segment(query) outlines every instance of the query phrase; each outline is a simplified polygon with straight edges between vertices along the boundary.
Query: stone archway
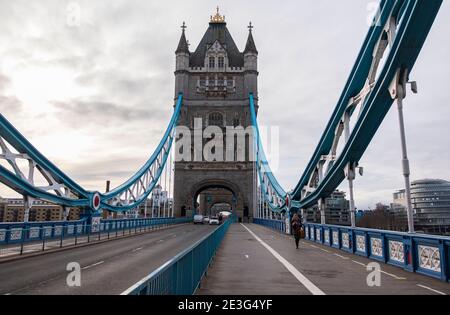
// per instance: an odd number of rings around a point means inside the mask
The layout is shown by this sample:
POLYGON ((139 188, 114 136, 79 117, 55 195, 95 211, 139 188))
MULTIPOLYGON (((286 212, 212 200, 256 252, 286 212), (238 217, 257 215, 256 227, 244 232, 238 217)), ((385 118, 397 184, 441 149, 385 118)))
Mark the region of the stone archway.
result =
POLYGON ((223 191, 228 191, 232 196, 224 196, 224 193, 217 195, 213 196, 213 199, 208 202, 210 207, 215 203, 220 202, 227 203, 231 204, 233 208, 233 212, 238 213, 242 212, 244 207, 244 199, 239 186, 229 181, 225 180, 205 180, 195 184, 192 187, 187 198, 191 202, 194 207, 198 196, 202 194, 202 192, 207 192, 212 190, 223 191))
MULTIPOLYGON (((239 218, 243 218, 245 207, 249 207, 249 200, 242 191, 242 187, 240 185, 225 179, 207 179, 194 183, 189 187, 185 187, 183 195, 178 197, 178 203, 189 209, 187 214, 191 213, 193 214, 196 210, 196 199, 204 192, 210 192, 213 190, 221 190, 230 192, 230 196, 225 196, 225 194, 216 194, 209 203, 207 207, 211 207, 214 203, 227 203, 232 205, 233 211, 239 218), (233 199, 229 199, 231 195, 233 199)), ((201 209, 200 213, 205 214, 205 209, 201 209)))

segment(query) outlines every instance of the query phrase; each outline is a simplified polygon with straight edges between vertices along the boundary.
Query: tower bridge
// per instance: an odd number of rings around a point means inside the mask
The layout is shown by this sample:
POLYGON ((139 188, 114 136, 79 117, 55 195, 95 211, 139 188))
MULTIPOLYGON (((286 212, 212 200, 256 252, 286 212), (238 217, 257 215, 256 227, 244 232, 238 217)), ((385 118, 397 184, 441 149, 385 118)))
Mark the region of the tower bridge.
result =
POLYGON ((441 5, 441 0, 382 0, 337 104, 305 169, 298 170, 299 182, 289 190, 283 188, 270 168, 260 135, 257 116, 259 111, 258 82, 258 52, 250 22, 244 50, 239 49, 227 27, 227 21, 219 11, 211 17, 207 29, 195 50, 190 51, 184 22, 176 52, 175 84, 173 114, 159 144, 146 162, 133 176, 117 187, 103 192, 89 191, 69 177, 46 157, 4 117, 0 114, 0 182, 24 197, 25 222, 0 223, 0 279, 0 293, 45 293, 90 294, 102 293, 123 294, 276 294, 397 293, 401 291, 414 294, 448 294, 450 275, 450 238, 415 233, 409 186, 409 168, 402 109, 411 91, 417 93, 417 86, 409 77, 441 5), (354 182, 357 173, 363 171, 358 163, 393 104, 397 105, 401 136, 403 172, 409 228, 408 233, 358 228, 355 223, 354 182), (325 201, 344 180, 349 184, 351 226, 326 225, 325 201), (28 213, 37 199, 61 206, 67 215, 74 207, 83 213, 78 221, 30 222, 28 213), (299 252, 295 252, 290 240, 292 215, 298 214, 305 219, 305 210, 317 204, 322 223, 304 222, 305 240, 301 240, 299 252), (208 215, 213 205, 228 204, 233 215, 218 226, 192 227, 192 216, 198 213, 208 215), (83 271, 91 277, 83 287, 71 287, 64 282, 68 258, 80 262, 83 271), (372 262, 382 263, 381 271, 384 288, 367 284, 367 271, 372 262), (137 209, 144 209, 136 218, 100 217, 101 212, 112 214, 129 213, 137 209), (56 265, 55 269, 47 269, 39 275, 32 274, 34 264, 56 265), (155 189, 166 192, 163 202, 155 194, 155 189), (204 277, 214 255, 216 259, 208 277, 204 277), (104 281, 112 281, 113 285, 105 289, 104 281), (25 260, 17 259, 24 255, 35 257, 25 260), (67 256, 59 250, 68 247, 67 256), (125 252, 132 256, 125 261, 125 252), (262 286, 260 279, 271 286, 262 286), (294 277, 286 277, 286 270, 294 277))

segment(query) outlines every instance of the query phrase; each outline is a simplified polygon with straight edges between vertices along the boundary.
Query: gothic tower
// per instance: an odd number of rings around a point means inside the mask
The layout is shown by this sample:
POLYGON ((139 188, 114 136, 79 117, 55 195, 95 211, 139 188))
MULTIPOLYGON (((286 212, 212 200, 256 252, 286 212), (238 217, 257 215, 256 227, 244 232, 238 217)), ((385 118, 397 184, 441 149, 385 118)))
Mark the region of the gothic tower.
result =
POLYGON ((250 22, 248 38, 244 51, 240 52, 226 26, 225 17, 220 15, 218 9, 216 15, 211 17, 208 28, 195 51, 190 51, 185 32, 186 27, 183 22, 181 37, 176 52, 175 91, 175 100, 179 93, 183 93, 183 104, 178 125, 190 130, 191 148, 180 147, 181 134, 177 134, 176 157, 174 176, 174 211, 177 216, 191 215, 194 211, 215 215, 209 212, 219 204, 227 204, 242 222, 251 220, 256 198, 256 189, 255 185, 256 173, 252 155, 252 140, 250 131, 252 126, 249 108, 249 92, 254 94, 256 109, 258 100, 257 81, 258 74, 257 63, 258 54, 252 34, 252 27, 250 22), (240 127, 244 134, 243 148, 236 132, 240 127), (215 137, 216 143, 222 142, 224 146, 216 145, 210 148, 207 143, 215 137), (222 138, 218 137, 219 130, 222 132, 222 138))

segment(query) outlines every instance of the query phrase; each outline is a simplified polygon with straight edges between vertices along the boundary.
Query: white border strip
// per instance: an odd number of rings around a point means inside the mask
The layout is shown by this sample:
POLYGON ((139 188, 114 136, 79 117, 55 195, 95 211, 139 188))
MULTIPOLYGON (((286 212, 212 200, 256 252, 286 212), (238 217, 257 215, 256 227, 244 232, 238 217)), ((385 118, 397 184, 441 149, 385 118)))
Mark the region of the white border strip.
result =
POLYGON ((259 237, 243 224, 241 223, 242 226, 260 243, 279 261, 283 264, 288 271, 309 291, 314 295, 325 295, 325 293, 316 286, 308 279, 301 273, 290 263, 277 252, 267 244, 259 238, 259 237))
POLYGON ((446 293, 439 291, 423 285, 419 284, 416 285, 422 288, 426 289, 438 294, 442 295, 446 295, 446 293))

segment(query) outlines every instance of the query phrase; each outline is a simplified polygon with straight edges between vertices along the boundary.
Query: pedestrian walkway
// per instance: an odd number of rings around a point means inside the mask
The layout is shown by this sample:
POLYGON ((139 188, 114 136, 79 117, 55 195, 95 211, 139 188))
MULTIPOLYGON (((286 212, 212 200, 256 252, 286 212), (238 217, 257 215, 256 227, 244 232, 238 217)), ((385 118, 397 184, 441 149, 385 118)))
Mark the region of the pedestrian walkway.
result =
POLYGON ((439 295, 450 294, 450 285, 442 281, 418 274, 409 272, 397 267, 381 263, 380 286, 369 286, 367 280, 370 273, 366 267, 372 260, 308 241, 302 240, 297 251, 293 238, 261 226, 253 224, 232 224, 217 254, 214 262, 197 293, 201 295, 271 295, 288 294, 292 295, 319 294, 431 294, 439 295))

